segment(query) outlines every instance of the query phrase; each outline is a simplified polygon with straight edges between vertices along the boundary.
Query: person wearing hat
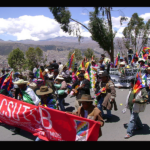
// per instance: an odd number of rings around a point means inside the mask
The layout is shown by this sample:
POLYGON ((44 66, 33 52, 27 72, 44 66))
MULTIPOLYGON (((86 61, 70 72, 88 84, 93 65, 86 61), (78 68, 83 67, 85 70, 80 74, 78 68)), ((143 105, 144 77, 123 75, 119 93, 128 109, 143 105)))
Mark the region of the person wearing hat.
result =
POLYGON ((35 64, 35 67, 33 69, 33 74, 35 74, 35 73, 39 67, 38 63, 36 66, 35 64))
POLYGON ((70 71, 68 70, 66 64, 63 68, 62 72, 61 73, 62 76, 67 83, 70 82, 71 78, 70 80, 70 71))
POLYGON ((78 80, 72 85, 72 90, 75 94, 76 93, 75 107, 77 111, 80 104, 81 105, 82 104, 78 102, 78 99, 80 99, 83 93, 84 94, 89 94, 90 96, 90 81, 84 78, 84 74, 80 73, 78 76, 78 80))
MULTIPOLYGON (((29 86, 27 86, 28 81, 24 81, 23 79, 19 79, 18 81, 14 82, 14 84, 18 85, 19 89, 20 89, 20 93, 22 96, 21 100, 22 98, 22 101, 38 106, 40 101, 40 100, 36 94, 34 92, 29 86)), ((11 130, 16 133, 20 133, 20 128, 15 127, 15 128, 11 130)))
MULTIPOLYGON (((57 79, 53 82, 56 84, 61 84, 61 88, 60 86, 59 90, 64 90, 65 91, 67 88, 67 84, 62 75, 59 75, 55 78, 57 79)), ((59 104, 61 111, 65 111, 64 103, 66 96, 67 98, 67 93, 63 92, 65 93, 61 94, 58 94, 58 98, 59 104)))
POLYGON ((10 69, 8 67, 6 70, 6 73, 9 73, 10 71, 10 69))
POLYGON ((130 64, 132 60, 133 51, 132 48, 129 48, 128 53, 127 51, 128 59, 128 64, 130 64))
POLYGON ((145 64, 145 59, 141 58, 139 58, 138 63, 141 65, 138 67, 142 68, 146 68, 147 66, 145 64))
POLYGON ((94 67, 98 67, 98 66, 95 61, 96 60, 92 60, 91 63, 92 66, 94 67))
POLYGON ((120 62, 118 70, 119 73, 117 74, 121 77, 125 77, 126 73, 125 67, 126 69, 125 62, 123 61, 121 62, 120 62))
MULTIPOLYGON (((36 91, 36 94, 41 97, 41 100, 40 105, 44 106, 45 107, 51 108, 52 109, 56 109, 56 101, 53 95, 52 96, 53 91, 50 87, 49 89, 48 86, 41 86, 39 90, 36 91)), ((45 141, 43 140, 38 137, 34 140, 37 141, 45 141)))
MULTIPOLYGON (((117 106, 115 101, 116 93, 115 87, 113 82, 111 81, 107 72, 105 70, 101 75, 101 81, 100 81, 98 86, 97 87, 97 91, 99 91, 104 87, 107 89, 103 92, 96 98, 98 101, 97 107, 101 110, 103 118, 104 116, 103 107, 107 112, 107 116, 106 116, 108 120, 111 119, 111 111, 114 104, 114 110, 117 110, 117 106)), ((99 92, 94 93, 96 94, 99 92)))
MULTIPOLYGON (((80 106, 76 112, 68 112, 66 113, 70 113, 74 115, 78 115, 77 116, 89 119, 97 121, 99 121, 101 125, 101 127, 104 126, 104 121, 102 117, 101 111, 96 107, 93 104, 94 99, 90 97, 92 96, 88 94, 83 94, 80 99, 77 100, 80 102, 81 102, 82 106, 80 106)), ((101 128, 99 132, 99 137, 102 136, 101 128)))
POLYGON ((75 67, 72 73, 72 83, 74 84, 77 80, 78 79, 76 75, 77 69, 76 67, 75 67))
POLYGON ((58 69, 54 69, 54 73, 53 77, 54 81, 55 79, 58 75, 59 74, 59 70, 58 69))
POLYGON ((63 65, 60 61, 58 64, 59 66, 58 71, 61 72, 63 68, 63 65))
POLYGON ((133 63, 130 64, 134 67, 137 67, 139 65, 138 61, 138 57, 135 56, 133 60, 133 63))
POLYGON ((133 88, 136 82, 137 82, 137 78, 132 78, 130 84, 131 82, 131 88, 129 92, 126 100, 126 104, 124 109, 122 110, 124 114, 125 113, 127 108, 128 109, 130 110, 130 120, 128 124, 124 124, 124 127, 127 128, 127 133, 124 138, 127 139, 129 139, 132 135, 133 137, 133 132, 136 130, 141 130, 143 127, 142 123, 140 119, 139 114, 140 112, 144 112, 146 105, 146 103, 148 99, 148 94, 145 88, 143 87, 139 89, 136 93, 133 92, 133 88))
POLYGON ((149 104, 150 102, 150 67, 147 67, 146 69, 146 73, 142 76, 143 78, 146 77, 145 86, 146 86, 146 90, 148 93, 148 99, 147 104, 149 104))
POLYGON ((53 60, 52 67, 54 67, 54 69, 58 69, 59 67, 59 66, 56 62, 56 60, 53 60))
MULTIPOLYGON (((18 99, 18 96, 20 92, 20 90, 18 86, 19 85, 14 84, 15 94, 15 99, 18 99)), ((19 72, 15 72, 14 75, 14 82, 18 81, 20 79, 19 76, 20 73, 19 72)))

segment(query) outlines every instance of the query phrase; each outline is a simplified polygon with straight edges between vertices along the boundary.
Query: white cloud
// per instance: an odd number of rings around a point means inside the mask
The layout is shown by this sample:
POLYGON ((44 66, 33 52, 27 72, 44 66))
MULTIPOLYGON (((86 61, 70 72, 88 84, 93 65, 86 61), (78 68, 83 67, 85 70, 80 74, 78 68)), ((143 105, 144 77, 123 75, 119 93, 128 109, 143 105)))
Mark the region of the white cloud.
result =
POLYGON ((81 13, 81 15, 89 15, 86 13, 81 13))
POLYGON ((23 40, 27 39, 38 40, 44 40, 49 38, 53 38, 59 36, 71 36, 67 33, 63 32, 61 28, 59 23, 53 19, 43 16, 44 15, 33 16, 23 15, 25 16, 21 16, 18 18, 10 18, 6 19, 0 18, 0 34, 4 33, 18 37, 17 38, 17 40, 23 40))
POLYGON ((85 21, 82 23, 88 25, 89 21, 89 20, 85 21))
POLYGON ((150 20, 150 13, 146 13, 139 16, 140 17, 144 18, 144 21, 148 21, 149 18, 150 20))
POLYGON ((129 16, 128 18, 127 16, 128 20, 123 22, 121 26, 120 21, 121 16, 118 17, 112 17, 112 24, 114 28, 119 28, 123 26, 126 26, 130 19, 129 16))

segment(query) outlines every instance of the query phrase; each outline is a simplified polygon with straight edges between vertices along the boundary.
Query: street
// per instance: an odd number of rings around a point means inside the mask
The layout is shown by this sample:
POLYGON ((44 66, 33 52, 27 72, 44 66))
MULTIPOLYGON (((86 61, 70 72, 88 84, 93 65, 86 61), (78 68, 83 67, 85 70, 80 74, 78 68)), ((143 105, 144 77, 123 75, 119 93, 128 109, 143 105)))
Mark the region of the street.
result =
MULTIPOLYGON (((143 124, 143 129, 138 131, 135 131, 133 136, 132 137, 128 139, 124 139, 124 137, 126 134, 126 130, 123 125, 124 124, 129 122, 130 118, 130 113, 128 109, 127 110, 125 114, 122 113, 122 109, 124 108, 127 95, 129 91, 129 89, 122 88, 120 89, 116 88, 116 96, 117 94, 116 101, 118 109, 117 111, 114 111, 114 107, 112 110, 112 118, 110 122, 109 121, 108 123, 106 118, 104 125, 101 129, 102 131, 102 136, 97 140, 100 141, 149 141, 150 139, 150 131, 149 127, 150 123, 150 118, 149 120, 148 114, 150 114, 150 104, 147 104, 146 109, 145 111, 140 113, 140 118, 143 124)), ((37 138, 28 132, 23 130, 21 130, 20 134, 13 135, 15 134, 9 130, 13 128, 14 127, 1 123, 0 124, 0 141, 33 141, 37 138)), ((75 111, 74 106, 75 97, 71 98, 70 99, 69 96, 65 99, 66 105, 65 104, 66 111, 75 111)), ((94 93, 95 92, 91 92, 92 97, 94 93)), ((104 109, 104 113, 106 114, 106 112, 104 109)))

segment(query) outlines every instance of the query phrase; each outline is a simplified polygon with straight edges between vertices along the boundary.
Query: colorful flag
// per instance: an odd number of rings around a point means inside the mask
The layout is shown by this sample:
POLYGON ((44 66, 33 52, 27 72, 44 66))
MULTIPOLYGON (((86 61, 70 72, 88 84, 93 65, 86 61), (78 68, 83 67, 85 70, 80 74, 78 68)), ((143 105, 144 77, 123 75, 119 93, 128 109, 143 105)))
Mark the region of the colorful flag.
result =
POLYGON ((102 93, 106 93, 106 88, 104 87, 96 94, 94 95, 98 96, 102 93))
POLYGON ((13 87, 14 85, 12 81, 12 77, 13 71, 11 71, 7 76, 4 81, 1 87, 1 89, 5 89, 9 92, 13 87))
POLYGON ((136 78, 136 82, 133 88, 133 93, 137 93, 139 90, 140 89, 146 86, 142 83, 142 80, 141 71, 140 69, 138 73, 137 71, 136 78))
POLYGON ((1 87, 5 79, 8 75, 9 74, 6 74, 1 77, 0 78, 0 87, 1 87))
POLYGON ((81 68, 85 67, 84 62, 84 61, 83 59, 78 69, 79 70, 81 70, 81 68))
POLYGON ((86 71, 84 75, 84 78, 90 81, 90 78, 88 72, 86 71))
POLYGON ((136 49, 136 51, 135 56, 138 57, 138 53, 136 49))
POLYGON ((114 65, 115 64, 116 67, 118 64, 119 59, 120 55, 120 52, 118 52, 114 65))
POLYGON ((75 51, 71 56, 70 60, 69 58, 68 67, 69 71, 73 71, 74 67, 75 59, 75 55, 74 57, 75 53, 75 51))

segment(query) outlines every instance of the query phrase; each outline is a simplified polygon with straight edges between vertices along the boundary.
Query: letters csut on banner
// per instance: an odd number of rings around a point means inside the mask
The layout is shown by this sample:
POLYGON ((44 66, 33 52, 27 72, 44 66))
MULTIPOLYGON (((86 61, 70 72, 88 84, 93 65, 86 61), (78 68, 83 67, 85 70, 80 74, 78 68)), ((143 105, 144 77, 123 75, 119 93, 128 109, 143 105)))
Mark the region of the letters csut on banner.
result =
MULTIPOLYGON (((15 120, 16 121, 20 121, 19 114, 20 113, 24 114, 23 115, 23 116, 22 118, 21 116, 22 122, 24 118, 25 120, 23 121, 29 121, 30 123, 31 119, 33 122, 33 120, 37 122, 38 123, 40 123, 40 119, 38 122, 36 115, 32 112, 34 111, 32 110, 39 111, 35 109, 36 108, 32 109, 29 107, 25 105, 16 103, 12 101, 6 99, 2 99, 1 103, 0 104, 0 115, 2 116, 6 116, 7 118, 14 119, 11 121, 15 120), (30 119, 26 117, 26 113, 28 110, 29 108, 30 110, 30 116, 33 116, 31 117, 30 118, 30 119)), ((27 115, 29 115, 28 113, 27 115)))

